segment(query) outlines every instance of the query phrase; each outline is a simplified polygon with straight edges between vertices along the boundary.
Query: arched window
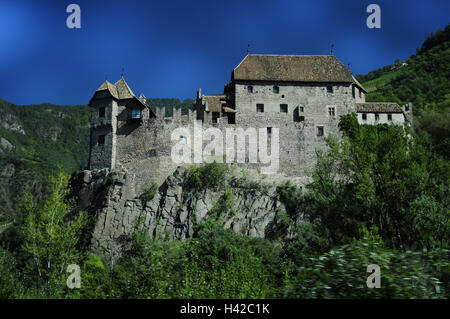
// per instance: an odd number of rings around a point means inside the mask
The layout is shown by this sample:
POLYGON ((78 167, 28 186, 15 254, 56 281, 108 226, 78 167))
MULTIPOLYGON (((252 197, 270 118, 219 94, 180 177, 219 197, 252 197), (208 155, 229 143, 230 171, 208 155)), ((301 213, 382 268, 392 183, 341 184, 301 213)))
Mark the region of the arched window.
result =
POLYGON ((273 86, 273 92, 274 94, 278 94, 279 92, 279 87, 277 86, 273 86))
POLYGON ((247 87, 248 93, 253 93, 253 86, 249 86, 247 87))

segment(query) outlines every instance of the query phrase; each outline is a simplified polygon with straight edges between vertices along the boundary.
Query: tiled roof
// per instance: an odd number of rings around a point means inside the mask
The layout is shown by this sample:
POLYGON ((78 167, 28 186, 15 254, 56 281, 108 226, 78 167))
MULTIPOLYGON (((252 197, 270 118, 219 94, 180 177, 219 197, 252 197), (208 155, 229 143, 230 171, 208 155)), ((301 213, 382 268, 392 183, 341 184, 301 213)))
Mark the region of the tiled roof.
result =
POLYGON ((403 113, 402 109, 401 108, 397 103, 389 102, 368 102, 364 103, 357 103, 355 104, 357 112, 364 113, 403 113))
POLYGON ((355 84, 360 88, 366 93, 367 93, 366 89, 360 84, 354 76, 352 76, 354 84, 355 84))
POLYGON ((119 97, 119 99, 126 99, 135 97, 134 93, 132 91, 126 82, 123 77, 117 81, 114 85, 117 89, 119 97))
POLYGON ((233 71, 232 76, 233 80, 254 80, 277 81, 310 82, 336 82, 353 83, 353 77, 351 71, 346 67, 333 55, 268 55, 248 54, 233 71))
POLYGON ((222 100, 220 100, 225 98, 225 95, 212 95, 210 96, 202 96, 202 99, 205 104, 206 110, 212 112, 221 112, 222 110, 222 100))
POLYGON ((124 78, 119 79, 115 84, 112 84, 106 80, 96 91, 101 91, 108 90, 113 97, 120 100, 125 99, 129 99, 135 97, 134 93, 132 91, 124 79, 124 78))
POLYGON ((112 84, 106 80, 105 81, 96 91, 96 92, 106 90, 108 90, 113 97, 117 99, 119 99, 118 92, 117 93, 117 88, 112 84))

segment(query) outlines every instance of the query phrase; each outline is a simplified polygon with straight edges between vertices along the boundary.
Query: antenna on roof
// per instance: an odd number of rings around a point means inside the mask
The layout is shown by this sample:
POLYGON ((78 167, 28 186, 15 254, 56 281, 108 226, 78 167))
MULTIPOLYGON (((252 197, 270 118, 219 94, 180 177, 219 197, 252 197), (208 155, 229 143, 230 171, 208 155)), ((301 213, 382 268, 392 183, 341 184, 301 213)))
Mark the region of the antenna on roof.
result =
POLYGON ((331 44, 331 55, 334 55, 334 44, 331 44))
POLYGON ((124 67, 122 67, 122 71, 121 75, 122 79, 124 75, 124 67))
POLYGON ((250 44, 248 44, 247 51, 247 55, 251 54, 250 53, 250 44))

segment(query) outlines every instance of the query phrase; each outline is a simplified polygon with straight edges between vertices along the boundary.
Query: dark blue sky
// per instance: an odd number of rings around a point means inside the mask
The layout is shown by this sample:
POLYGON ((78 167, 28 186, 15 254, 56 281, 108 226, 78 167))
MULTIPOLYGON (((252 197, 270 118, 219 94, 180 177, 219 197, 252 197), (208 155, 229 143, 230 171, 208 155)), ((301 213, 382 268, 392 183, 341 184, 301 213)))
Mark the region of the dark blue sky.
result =
POLYGON ((45 102, 60 104, 86 104, 107 75, 109 81, 114 82, 120 78, 121 70, 125 66, 125 77, 135 94, 143 93, 148 97, 163 97, 194 98, 198 86, 206 94, 221 93, 233 69, 246 54, 247 44, 251 43, 251 53, 284 54, 329 54, 331 42, 335 44, 335 55, 356 74, 365 73, 376 68, 393 63, 396 58, 405 59, 419 47, 426 36, 449 23, 450 1, 366 0, 260 1, 195 1, 112 1, 78 0, 62 1, 0 0, 0 98, 19 104, 35 104, 45 102), (66 24, 66 6, 75 2, 81 6, 81 29, 67 29, 66 24), (366 25, 366 6, 375 2, 381 6, 381 29, 368 29, 366 25))

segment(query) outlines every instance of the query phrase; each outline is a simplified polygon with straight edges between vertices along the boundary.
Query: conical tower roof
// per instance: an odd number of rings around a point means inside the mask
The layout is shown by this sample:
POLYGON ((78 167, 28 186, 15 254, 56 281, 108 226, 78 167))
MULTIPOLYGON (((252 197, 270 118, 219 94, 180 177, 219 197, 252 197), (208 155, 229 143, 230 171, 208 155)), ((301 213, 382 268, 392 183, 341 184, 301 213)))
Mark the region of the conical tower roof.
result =
POLYGON ((135 97, 134 93, 132 91, 128 85, 123 77, 120 78, 114 85, 116 88, 118 93, 119 99, 127 99, 135 97))

